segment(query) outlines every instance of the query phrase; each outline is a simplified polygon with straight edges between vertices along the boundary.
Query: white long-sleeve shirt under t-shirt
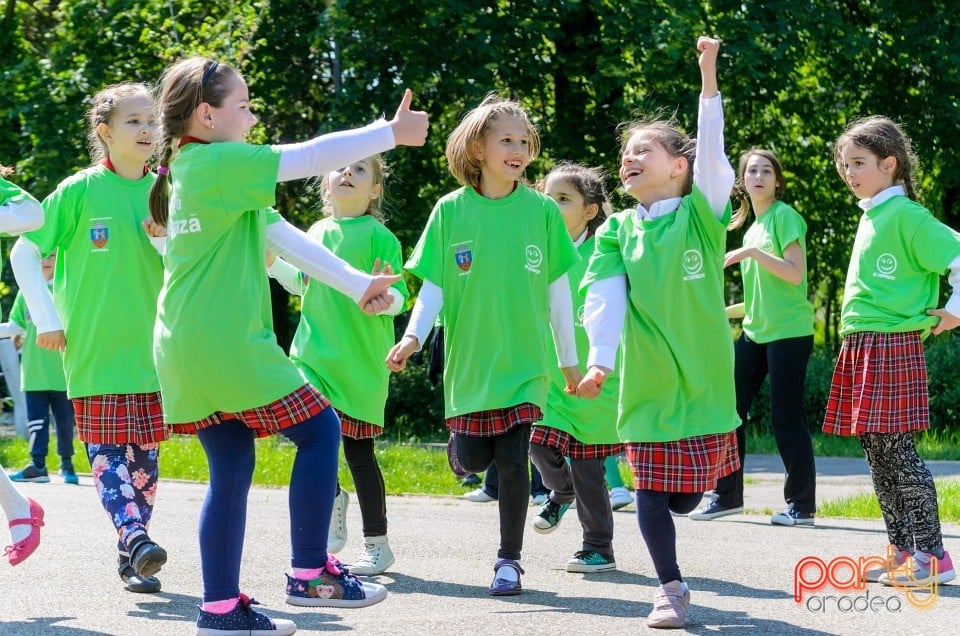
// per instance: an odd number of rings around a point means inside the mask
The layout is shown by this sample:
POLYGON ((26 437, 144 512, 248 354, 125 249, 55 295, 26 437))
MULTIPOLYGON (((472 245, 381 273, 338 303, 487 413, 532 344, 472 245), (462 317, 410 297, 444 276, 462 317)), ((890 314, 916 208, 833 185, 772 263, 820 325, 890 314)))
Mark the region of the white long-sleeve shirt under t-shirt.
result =
MULTIPOLYGON (((723 217, 735 179, 735 173, 724 151, 722 103, 719 92, 714 98, 700 98, 698 113, 698 135, 696 141, 696 154, 693 167, 693 180, 708 202, 714 214, 718 219, 723 217)), ((590 342, 587 367, 596 366, 612 370, 614 365, 627 310, 627 280, 625 275, 619 275, 594 282, 588 289, 584 307, 584 327, 590 342)), ((635 212, 640 219, 651 220, 676 212, 680 205, 683 197, 675 197, 653 203, 648 209, 639 203, 635 212)))

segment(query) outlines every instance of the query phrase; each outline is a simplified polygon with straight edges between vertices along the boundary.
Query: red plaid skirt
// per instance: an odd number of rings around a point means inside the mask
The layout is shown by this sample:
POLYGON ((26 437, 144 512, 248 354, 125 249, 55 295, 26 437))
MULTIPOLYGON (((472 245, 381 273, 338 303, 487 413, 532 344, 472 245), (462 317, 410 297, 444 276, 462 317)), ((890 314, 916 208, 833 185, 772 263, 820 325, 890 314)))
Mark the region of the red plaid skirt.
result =
POLYGON ((531 424, 542 420, 542 413, 539 407, 530 403, 523 403, 519 405, 501 409, 496 409, 474 412, 445 419, 446 427, 453 433, 476 437, 490 437, 504 434, 516 426, 524 424, 531 424))
POLYGON ((347 415, 341 411, 334 409, 341 421, 341 430, 342 436, 354 439, 366 439, 378 437, 383 433, 383 427, 354 418, 347 415))
POLYGON ((635 488, 665 492, 695 493, 713 489, 719 478, 727 475, 740 468, 735 430, 728 433, 702 435, 669 442, 626 443, 627 459, 633 471, 635 488))
POLYGON ((919 331, 900 333, 858 332, 844 337, 833 376, 823 427, 823 432, 845 436, 860 435, 866 433, 905 433, 929 429, 928 387, 924 352, 919 331))
POLYGON ((170 430, 164 424, 161 397, 160 392, 129 394, 103 394, 72 399, 79 439, 85 443, 118 445, 131 444, 141 445, 161 442, 169 438, 170 430))
POLYGON ((199 430, 215 425, 227 420, 238 420, 254 431, 256 437, 265 437, 298 424, 318 414, 331 405, 329 401, 318 391, 307 383, 295 391, 267 405, 250 409, 237 413, 217 412, 199 421, 188 423, 170 424, 170 428, 174 433, 187 434, 195 434, 199 430))
POLYGON ((590 445, 580 442, 568 432, 547 426, 537 425, 532 427, 530 443, 556 449, 563 455, 572 459, 589 459, 604 458, 611 455, 617 455, 623 452, 623 444, 600 444, 590 445))

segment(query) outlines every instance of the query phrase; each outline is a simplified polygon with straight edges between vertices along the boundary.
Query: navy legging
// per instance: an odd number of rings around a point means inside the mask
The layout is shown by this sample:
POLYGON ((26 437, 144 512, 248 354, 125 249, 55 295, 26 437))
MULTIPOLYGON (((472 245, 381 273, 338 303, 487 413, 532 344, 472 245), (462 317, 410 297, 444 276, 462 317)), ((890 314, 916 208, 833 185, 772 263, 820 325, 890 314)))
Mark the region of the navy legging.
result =
MULTIPOLYGON (((199 532, 204 603, 235 598, 239 595, 239 576, 245 530, 247 499, 255 463, 254 432, 238 420, 227 420, 221 423, 198 431, 198 437, 207 457, 210 475, 210 484, 200 513, 199 532)), ((321 568, 327 560, 326 543, 336 486, 340 431, 340 422, 332 408, 326 408, 320 414, 280 432, 297 447, 289 488, 289 507, 292 566, 299 568, 321 568)))
POLYGON ((673 493, 648 490, 636 490, 637 516, 641 532, 654 565, 656 573, 661 584, 676 580, 682 580, 676 556, 676 533, 671 511, 684 515, 695 509, 702 499, 702 493, 673 493))

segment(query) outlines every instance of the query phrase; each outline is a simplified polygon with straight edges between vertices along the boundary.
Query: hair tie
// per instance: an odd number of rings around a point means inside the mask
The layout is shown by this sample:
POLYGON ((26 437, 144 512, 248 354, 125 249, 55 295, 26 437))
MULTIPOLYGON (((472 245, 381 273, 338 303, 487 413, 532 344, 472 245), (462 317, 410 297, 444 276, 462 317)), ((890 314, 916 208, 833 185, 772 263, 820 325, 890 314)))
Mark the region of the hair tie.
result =
POLYGON ((169 173, 169 167, 167 166, 162 166, 162 165, 157 167, 157 174, 163 176, 167 176, 169 173))
POLYGON ((219 61, 213 61, 212 63, 202 75, 201 84, 201 90, 204 88, 208 81, 219 65, 219 61))

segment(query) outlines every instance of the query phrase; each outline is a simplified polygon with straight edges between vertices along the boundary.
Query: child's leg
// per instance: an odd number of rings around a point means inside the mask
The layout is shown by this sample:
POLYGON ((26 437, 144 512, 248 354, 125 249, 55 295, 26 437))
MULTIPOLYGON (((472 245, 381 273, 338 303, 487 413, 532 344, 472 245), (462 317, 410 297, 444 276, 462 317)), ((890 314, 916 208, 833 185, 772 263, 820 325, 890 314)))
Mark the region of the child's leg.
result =
POLYGON ((611 489, 625 486, 619 470, 619 462, 616 456, 612 455, 606 457, 604 461, 605 479, 607 486, 611 489))
POLYGON ((127 463, 133 460, 133 445, 97 444, 87 443, 86 448, 92 471, 93 479, 102 505, 118 532, 118 548, 121 553, 127 553, 128 549, 137 538, 147 534, 146 523, 150 518, 152 507, 140 508, 145 499, 139 496, 127 463))
POLYGON ((237 420, 228 420, 198 431, 198 438, 205 452, 209 466, 210 482, 201 510, 199 524, 199 534, 204 603, 239 598, 239 576, 245 530, 248 494, 255 464, 254 432, 237 420))
POLYGON ((297 447, 289 489, 290 526, 292 553, 291 567, 301 569, 323 568, 327 561, 326 543, 336 489, 340 434, 340 421, 332 407, 328 407, 318 414, 296 425, 280 432, 297 447))
POLYGON ((49 441, 49 413, 50 409, 49 392, 45 391, 28 391, 24 393, 26 399, 30 452, 34 466, 41 469, 46 468, 46 460, 49 441))
POLYGON ((896 434, 865 434, 858 436, 871 472, 872 479, 887 531, 889 542, 901 550, 913 552, 915 548, 913 529, 899 488, 898 479, 900 471, 905 468, 900 463, 901 459, 895 456, 896 434))
POLYGON ((550 499, 558 504, 568 504, 572 502, 575 496, 573 479, 571 473, 571 469, 558 449, 534 443, 529 445, 530 458, 542 476, 543 484, 551 490, 550 499))
POLYGON ((73 468, 72 459, 75 422, 73 402, 67 396, 66 392, 52 391, 49 394, 57 432, 57 445, 58 453, 61 458, 61 469, 73 468))
POLYGON ((614 526, 611 503, 607 494, 604 476, 605 459, 595 458, 591 459, 570 459, 571 480, 575 490, 578 516, 583 530, 583 539, 582 550, 593 551, 610 558, 613 556, 612 542, 614 526))
POLYGON ((158 482, 159 472, 159 443, 143 444, 144 445, 129 444, 127 454, 127 468, 133 488, 136 504, 140 511, 141 519, 144 527, 148 529, 152 515, 158 482))
POLYGON ((806 371, 813 344, 813 336, 777 340, 767 345, 767 359, 771 396, 771 421, 779 453, 785 466, 786 475, 784 494, 786 504, 800 512, 813 514, 816 510, 815 481, 816 472, 813 447, 804 404, 806 371))
POLYGON ((671 493, 648 490, 636 490, 638 523, 652 560, 660 583, 665 584, 671 581, 682 581, 676 555, 676 530, 670 512, 687 513, 694 509, 702 497, 702 493, 671 493))
POLYGON ((345 458, 352 475, 361 512, 363 537, 379 537, 387 534, 387 523, 384 479, 375 454, 373 438, 355 439, 344 436, 342 440, 345 458))
POLYGON ((931 473, 917 453, 912 433, 894 434, 894 455, 899 466, 897 487, 903 500, 902 508, 907 513, 917 550, 942 557, 943 542, 935 484, 931 473))
MULTIPOLYGON (((7 475, 6 471, 0 466, 0 507, 2 507, 8 523, 16 519, 30 518, 30 503, 16 488, 7 475)), ((11 538, 14 544, 26 538, 30 533, 33 526, 23 524, 10 527, 11 538)))
POLYGON ((493 437, 493 453, 500 479, 498 502, 499 506, 501 540, 498 558, 520 560, 530 487, 528 446, 529 448, 530 424, 517 425, 505 434, 493 437))
MULTIPOLYGON (((493 463, 493 456, 494 437, 478 437, 459 434, 454 434, 454 439, 457 455, 462 465, 468 470, 475 473, 486 472, 485 481, 491 477, 490 471, 496 469, 493 463)), ((497 486, 499 491, 499 482, 497 486)))

